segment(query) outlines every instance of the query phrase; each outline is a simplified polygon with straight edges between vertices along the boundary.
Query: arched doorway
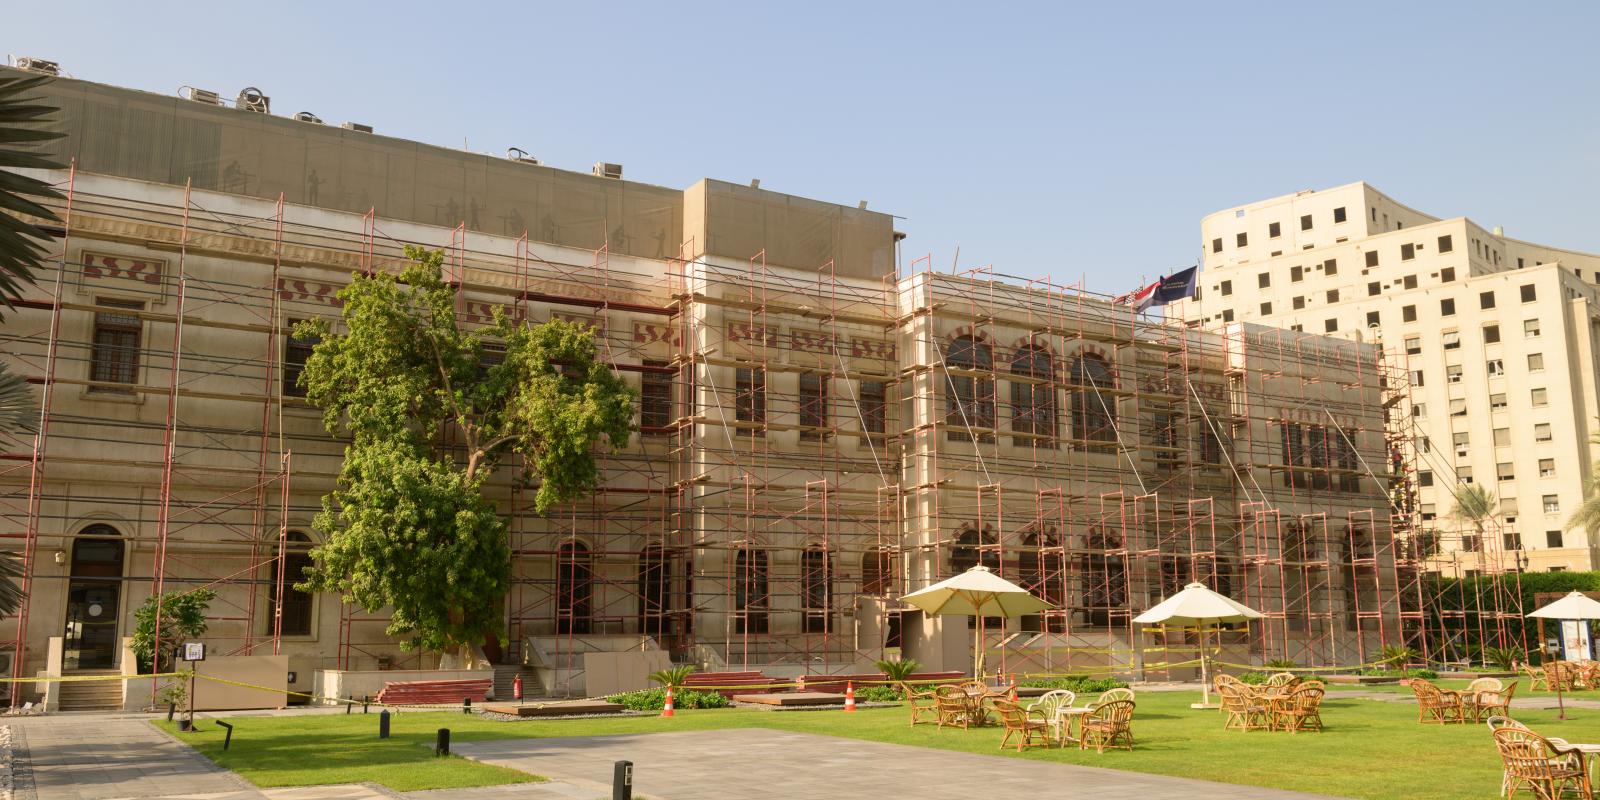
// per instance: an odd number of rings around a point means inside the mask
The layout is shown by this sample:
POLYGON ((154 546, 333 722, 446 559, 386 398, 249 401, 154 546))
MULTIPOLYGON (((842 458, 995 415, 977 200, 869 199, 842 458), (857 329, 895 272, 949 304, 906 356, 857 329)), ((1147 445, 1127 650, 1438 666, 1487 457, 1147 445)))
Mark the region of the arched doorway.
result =
POLYGON ((72 547, 64 628, 63 668, 67 670, 111 669, 116 666, 119 642, 120 601, 126 545, 119 531, 109 525, 95 524, 84 529, 73 542, 72 547))
MULTIPOLYGON (((314 597, 311 593, 298 590, 295 585, 305 580, 305 570, 313 565, 310 551, 313 545, 311 538, 301 531, 291 530, 285 534, 285 547, 281 555, 283 559, 283 583, 280 588, 277 584, 277 570, 271 569, 267 579, 273 583, 269 593, 275 604, 281 600, 281 636, 310 636, 313 632, 314 597)), ((273 634, 274 618, 270 613, 266 618, 266 635, 273 634)))
POLYGON ((556 568, 557 605, 556 634, 588 634, 592 632, 592 611, 593 581, 592 560, 588 547, 581 542, 567 541, 559 546, 556 568))

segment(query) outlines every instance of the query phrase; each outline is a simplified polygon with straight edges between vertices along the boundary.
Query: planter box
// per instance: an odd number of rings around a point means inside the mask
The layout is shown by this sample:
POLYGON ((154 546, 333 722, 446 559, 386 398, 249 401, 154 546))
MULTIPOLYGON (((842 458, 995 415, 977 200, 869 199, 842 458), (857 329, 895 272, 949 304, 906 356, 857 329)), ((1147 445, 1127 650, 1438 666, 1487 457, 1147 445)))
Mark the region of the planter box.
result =
POLYGON ((1327 675, 1325 681, 1330 684, 1359 685, 1373 685, 1402 683, 1402 680, 1397 676, 1369 676, 1345 674, 1327 675))
POLYGON ((493 679, 493 670, 316 670, 314 677, 314 693, 323 705, 340 705, 339 701, 348 698, 359 700, 364 696, 377 696, 387 682, 483 679, 493 679))

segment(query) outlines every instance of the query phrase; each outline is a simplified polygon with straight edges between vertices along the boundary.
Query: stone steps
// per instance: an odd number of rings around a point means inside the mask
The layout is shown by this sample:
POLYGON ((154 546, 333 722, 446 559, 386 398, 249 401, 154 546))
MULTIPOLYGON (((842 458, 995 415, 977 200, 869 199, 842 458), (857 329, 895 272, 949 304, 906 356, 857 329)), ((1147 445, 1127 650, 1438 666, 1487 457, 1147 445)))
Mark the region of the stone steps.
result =
MULTIPOLYGON (((59 687, 59 710, 66 711, 119 710, 123 704, 123 680, 85 680, 83 681, 62 681, 59 687)), ((88 671, 71 673, 70 677, 98 675, 115 676, 121 674, 115 671, 88 671)))

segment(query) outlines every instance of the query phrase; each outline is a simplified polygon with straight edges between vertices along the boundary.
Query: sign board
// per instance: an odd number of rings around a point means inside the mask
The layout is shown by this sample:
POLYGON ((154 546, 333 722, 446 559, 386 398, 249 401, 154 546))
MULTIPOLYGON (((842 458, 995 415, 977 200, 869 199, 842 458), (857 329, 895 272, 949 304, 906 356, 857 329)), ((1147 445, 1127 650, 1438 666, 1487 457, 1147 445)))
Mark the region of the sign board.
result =
POLYGON ((182 656, 182 661, 196 662, 205 660, 205 647, 204 643, 198 642, 188 642, 183 645, 182 656))
POLYGON ((1569 661, 1586 661, 1591 660, 1591 647, 1589 631, 1589 622, 1585 620, 1561 620, 1561 627, 1563 659, 1569 661))

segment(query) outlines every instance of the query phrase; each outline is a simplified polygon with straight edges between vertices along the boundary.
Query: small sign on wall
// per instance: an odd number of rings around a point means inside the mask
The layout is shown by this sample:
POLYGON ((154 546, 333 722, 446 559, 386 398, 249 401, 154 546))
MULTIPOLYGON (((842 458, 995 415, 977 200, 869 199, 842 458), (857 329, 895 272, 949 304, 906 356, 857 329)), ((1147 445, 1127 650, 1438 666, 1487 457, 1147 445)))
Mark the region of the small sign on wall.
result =
POLYGON ((204 643, 198 642, 190 642, 183 645, 182 656, 183 661, 194 662, 205 661, 205 647, 204 643))

